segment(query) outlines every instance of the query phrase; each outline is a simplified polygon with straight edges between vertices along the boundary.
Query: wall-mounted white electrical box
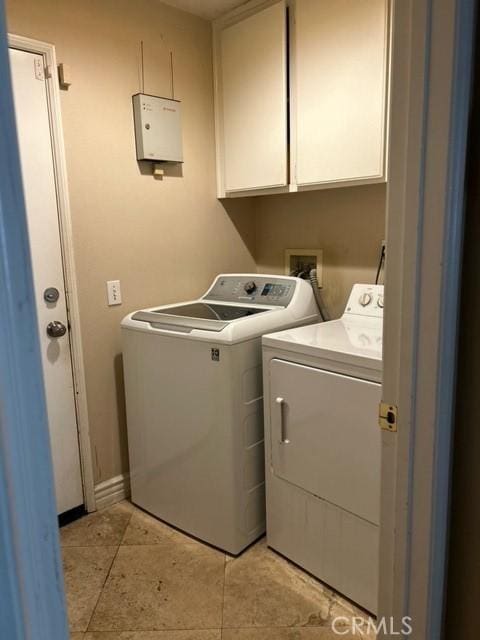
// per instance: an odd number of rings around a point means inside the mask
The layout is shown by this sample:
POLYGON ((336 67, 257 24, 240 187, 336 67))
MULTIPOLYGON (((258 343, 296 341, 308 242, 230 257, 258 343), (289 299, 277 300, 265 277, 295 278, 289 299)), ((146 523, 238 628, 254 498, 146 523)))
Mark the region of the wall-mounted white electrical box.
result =
POLYGON ((137 160, 183 162, 182 136, 181 129, 181 104, 177 100, 136 93, 133 97, 133 103, 137 160))

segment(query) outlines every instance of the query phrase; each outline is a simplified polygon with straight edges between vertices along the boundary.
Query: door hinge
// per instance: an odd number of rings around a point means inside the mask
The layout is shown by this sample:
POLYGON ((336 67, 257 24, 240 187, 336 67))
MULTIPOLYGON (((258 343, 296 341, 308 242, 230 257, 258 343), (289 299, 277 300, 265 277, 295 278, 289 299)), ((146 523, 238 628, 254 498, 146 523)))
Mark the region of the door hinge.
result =
POLYGON ((34 71, 35 77, 37 80, 44 81, 45 79, 45 70, 43 58, 44 57, 38 57, 34 58, 34 71))
POLYGON ((388 404, 390 403, 381 402, 379 405, 379 425, 381 429, 386 430, 392 432, 397 432, 397 419, 398 409, 396 405, 388 404))

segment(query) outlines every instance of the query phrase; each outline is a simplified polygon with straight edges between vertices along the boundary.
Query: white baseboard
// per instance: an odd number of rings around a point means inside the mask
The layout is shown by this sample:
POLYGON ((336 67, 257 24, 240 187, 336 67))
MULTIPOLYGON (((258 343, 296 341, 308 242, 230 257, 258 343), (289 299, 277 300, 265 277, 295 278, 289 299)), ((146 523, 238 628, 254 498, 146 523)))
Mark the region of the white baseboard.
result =
POLYGON ((112 505, 130 496, 130 488, 129 473, 118 475, 95 486, 95 495, 96 509, 98 510, 112 505))

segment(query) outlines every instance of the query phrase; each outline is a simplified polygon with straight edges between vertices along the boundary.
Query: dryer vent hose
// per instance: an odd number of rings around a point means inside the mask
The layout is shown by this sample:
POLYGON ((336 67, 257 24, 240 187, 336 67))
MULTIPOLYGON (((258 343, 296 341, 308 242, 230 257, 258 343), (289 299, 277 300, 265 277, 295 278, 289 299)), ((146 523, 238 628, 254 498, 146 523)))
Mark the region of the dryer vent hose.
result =
POLYGON ((317 272, 315 268, 312 268, 309 273, 309 278, 320 314, 321 317, 324 322, 330 320, 330 316, 322 296, 320 288, 318 283, 317 272))

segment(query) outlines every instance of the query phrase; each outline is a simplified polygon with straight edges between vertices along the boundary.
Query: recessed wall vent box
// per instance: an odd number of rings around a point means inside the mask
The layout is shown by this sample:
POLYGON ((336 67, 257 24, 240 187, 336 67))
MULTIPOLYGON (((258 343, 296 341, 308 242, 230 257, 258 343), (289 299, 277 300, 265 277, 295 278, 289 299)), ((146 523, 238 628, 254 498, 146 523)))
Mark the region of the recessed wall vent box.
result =
POLYGON ((181 126, 181 103, 177 100, 148 95, 139 93, 133 96, 133 103, 135 130, 137 160, 147 160, 159 162, 163 161, 174 162, 183 162, 183 156, 181 126))

